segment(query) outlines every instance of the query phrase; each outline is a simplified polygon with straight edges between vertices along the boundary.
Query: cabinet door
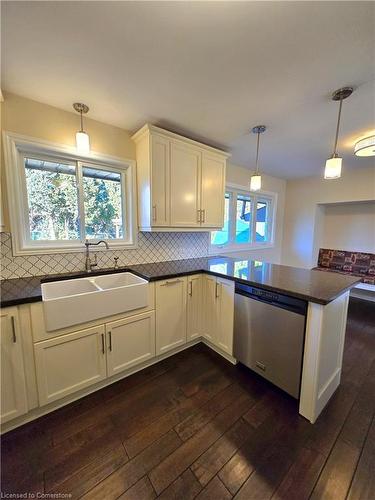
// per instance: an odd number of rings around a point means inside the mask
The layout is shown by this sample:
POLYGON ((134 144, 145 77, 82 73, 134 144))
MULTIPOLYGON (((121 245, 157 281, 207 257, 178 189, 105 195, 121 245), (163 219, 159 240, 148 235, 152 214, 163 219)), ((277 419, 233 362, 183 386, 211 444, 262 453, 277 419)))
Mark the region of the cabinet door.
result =
POLYGON ((170 166, 170 141, 167 139, 157 135, 153 135, 151 138, 151 226, 168 226, 170 223, 170 205, 169 201, 170 197, 169 172, 170 166))
POLYGON ((217 278, 217 334, 216 345, 221 349, 231 355, 233 354, 233 335, 234 313, 234 282, 220 278, 217 278))
POLYGON ((209 153, 203 152, 202 155, 202 172, 201 195, 202 222, 200 226, 222 228, 224 224, 224 207, 225 185, 225 176, 226 160, 221 157, 209 153))
POLYGON ((186 278, 172 279, 166 280, 156 283, 156 353, 161 354, 186 343, 186 278))
POLYGON ((121 320, 112 322, 106 325, 107 341, 107 375, 111 376, 128 369, 133 366, 141 363, 155 356, 155 321, 154 312, 148 312, 121 320))
POLYGON ((202 335, 202 275, 191 275, 193 276, 188 276, 187 283, 188 290, 187 299, 187 341, 192 340, 202 335))
POLYGON ((171 194, 170 198, 171 202, 171 226, 178 227, 200 227, 200 191, 199 187, 200 183, 200 173, 201 155, 200 151, 192 147, 175 142, 171 142, 171 163, 170 167, 171 177, 171 194))
POLYGON ((215 276, 203 275, 203 303, 204 307, 203 320, 203 336, 213 343, 216 343, 217 333, 217 285, 215 276))
POLYGON ((37 343, 34 346, 38 388, 40 405, 44 405, 64 397, 98 382, 106 378, 106 360, 104 326, 100 326, 79 331, 49 340, 37 343))
POLYGON ((22 350, 21 337, 19 329, 19 321, 17 308, 6 308, 1 310, 1 330, 0 334, 1 346, 1 422, 4 423, 27 412, 27 401, 23 357, 22 350))

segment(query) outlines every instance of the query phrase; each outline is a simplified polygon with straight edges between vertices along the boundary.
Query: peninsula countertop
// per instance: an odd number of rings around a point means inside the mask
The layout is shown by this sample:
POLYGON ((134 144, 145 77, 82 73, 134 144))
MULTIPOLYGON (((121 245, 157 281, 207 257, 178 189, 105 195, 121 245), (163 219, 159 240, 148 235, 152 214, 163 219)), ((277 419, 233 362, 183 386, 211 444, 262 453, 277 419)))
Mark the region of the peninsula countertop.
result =
POLYGON ((116 269, 100 269, 89 274, 85 271, 56 275, 40 276, 1 280, 1 307, 4 307, 42 300, 41 283, 51 281, 84 277, 103 274, 108 274, 128 271, 138 275, 149 281, 153 281, 199 273, 205 273, 221 277, 299 298, 324 305, 330 302, 351 288, 361 280, 356 277, 334 273, 298 268, 246 259, 216 256, 126 266, 116 269))

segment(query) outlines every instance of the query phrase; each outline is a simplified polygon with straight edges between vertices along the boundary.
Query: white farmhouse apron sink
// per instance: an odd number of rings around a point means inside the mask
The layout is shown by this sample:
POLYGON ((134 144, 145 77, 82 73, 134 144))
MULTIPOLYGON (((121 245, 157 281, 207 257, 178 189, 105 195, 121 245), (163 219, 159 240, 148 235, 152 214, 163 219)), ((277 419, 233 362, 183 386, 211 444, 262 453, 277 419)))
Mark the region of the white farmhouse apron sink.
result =
POLYGON ((41 287, 46 329, 51 331, 108 316, 148 306, 147 281, 131 273, 126 272, 107 275, 43 283, 41 287))

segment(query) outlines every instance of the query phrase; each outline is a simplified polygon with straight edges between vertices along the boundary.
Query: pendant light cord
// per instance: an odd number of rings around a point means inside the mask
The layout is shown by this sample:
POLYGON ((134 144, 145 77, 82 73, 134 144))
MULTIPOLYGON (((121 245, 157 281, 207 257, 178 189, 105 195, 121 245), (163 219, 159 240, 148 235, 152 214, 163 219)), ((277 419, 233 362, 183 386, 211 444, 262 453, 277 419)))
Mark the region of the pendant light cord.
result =
POLYGON ((341 96, 340 100, 338 118, 336 132, 334 147, 333 157, 337 157, 338 155, 337 151, 337 147, 339 131, 341 117, 341 113, 342 107, 343 98, 341 96))
POLYGON ((81 132, 84 132, 83 127, 83 114, 81 109, 80 114, 81 128, 81 132))
POLYGON ((258 165, 259 153, 260 136, 260 132, 258 130, 257 137, 257 143, 256 160, 256 170, 255 175, 258 175, 259 171, 258 165))

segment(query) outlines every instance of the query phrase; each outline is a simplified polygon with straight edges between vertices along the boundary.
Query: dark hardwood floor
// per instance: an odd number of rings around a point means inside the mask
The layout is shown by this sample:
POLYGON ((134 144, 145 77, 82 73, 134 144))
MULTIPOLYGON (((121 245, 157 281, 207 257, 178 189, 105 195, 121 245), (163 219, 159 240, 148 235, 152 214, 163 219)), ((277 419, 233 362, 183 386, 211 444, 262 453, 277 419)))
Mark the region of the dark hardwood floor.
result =
POLYGON ((40 419, 4 435, 2 439, 2 493, 42 492, 71 494, 71 498, 141 500, 154 498, 187 500, 192 499, 294 499, 375 499, 375 306, 370 303, 351 301, 350 305, 341 385, 316 423, 312 425, 298 415, 297 402, 241 366, 234 367, 202 345, 196 346, 40 419))

